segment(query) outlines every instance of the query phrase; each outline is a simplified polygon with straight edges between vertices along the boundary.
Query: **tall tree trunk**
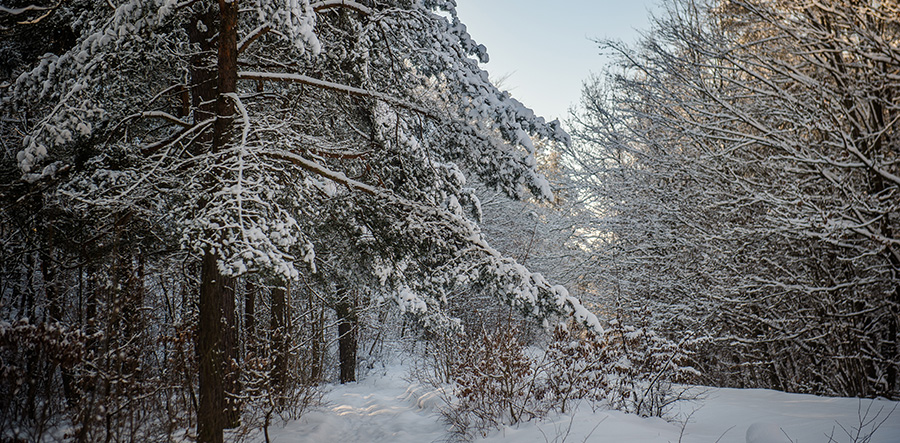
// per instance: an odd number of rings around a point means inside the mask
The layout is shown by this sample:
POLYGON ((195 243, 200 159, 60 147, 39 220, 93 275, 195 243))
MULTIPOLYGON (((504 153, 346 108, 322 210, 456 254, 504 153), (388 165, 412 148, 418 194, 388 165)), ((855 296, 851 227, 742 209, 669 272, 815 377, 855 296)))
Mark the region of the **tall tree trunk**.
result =
POLYGON ((217 267, 217 256, 208 250, 203 257, 201 267, 201 278, 199 306, 198 345, 199 380, 198 439, 199 443, 224 443, 223 431, 225 424, 224 408, 225 402, 224 377, 224 325, 222 321, 223 305, 222 295, 225 290, 225 281, 220 274, 217 267))
MULTIPOLYGON (((229 353, 226 349, 227 340, 225 334, 232 327, 223 323, 229 319, 234 322, 233 291, 226 288, 234 286, 221 273, 217 266, 217 257, 213 251, 208 249, 203 256, 201 273, 198 336, 200 397, 198 415, 198 442, 203 443, 222 443, 224 438, 223 431, 228 421, 226 410, 226 359, 229 353), (225 306, 232 306, 231 315, 227 315, 225 306), (226 298, 233 298, 226 303, 226 298)), ((236 92, 237 68, 237 38, 236 34, 238 7, 238 1, 218 0, 219 14, 212 13, 208 10, 198 15, 198 20, 203 21, 206 29, 218 29, 216 69, 213 73, 199 65, 193 65, 195 95, 192 102, 197 104, 208 102, 213 78, 215 78, 215 112, 216 118, 210 150, 215 152, 223 148, 230 140, 235 108, 233 101, 224 94, 236 92), (212 26, 215 20, 218 16, 218 27, 212 26)), ((201 30, 188 30, 195 36, 210 42, 213 37, 201 30)), ((204 42, 200 42, 203 50, 204 42)))
POLYGON ((338 319, 340 375, 340 383, 356 382, 356 372, 358 341, 358 318, 356 310, 355 301, 352 297, 347 297, 336 305, 335 309, 338 319))

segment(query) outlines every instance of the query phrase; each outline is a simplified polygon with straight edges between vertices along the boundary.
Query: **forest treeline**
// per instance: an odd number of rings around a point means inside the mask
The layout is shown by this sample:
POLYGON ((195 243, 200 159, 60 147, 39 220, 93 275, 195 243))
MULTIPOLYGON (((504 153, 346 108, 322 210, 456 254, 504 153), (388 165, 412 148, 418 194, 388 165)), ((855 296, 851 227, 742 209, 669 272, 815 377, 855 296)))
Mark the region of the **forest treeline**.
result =
POLYGON ((591 224, 604 246, 594 281, 611 281, 613 290, 670 331, 691 331, 708 339, 697 359, 713 384, 854 396, 897 396, 900 388, 898 326, 900 319, 900 211, 900 76, 900 5, 896 2, 838 1, 680 1, 666 3, 667 11, 635 48, 607 41, 600 45, 619 56, 607 77, 586 83, 582 108, 574 120, 572 157, 579 187, 601 215, 591 224))
POLYGON ((488 51, 471 39, 451 0, 15 1, 0 6, 0 440, 151 441, 239 439, 304 411, 325 382, 355 380, 358 371, 376 366, 398 342, 423 344, 431 376, 460 388, 454 421, 487 426, 534 417, 586 397, 641 415, 661 415, 677 396, 672 381, 831 395, 900 398, 900 6, 897 2, 669 0, 636 45, 597 41, 616 63, 584 83, 582 101, 566 123, 546 122, 494 84, 480 66, 488 51), (546 348, 545 360, 529 361, 528 344, 546 348), (478 375, 492 373, 510 381, 498 385, 478 375))

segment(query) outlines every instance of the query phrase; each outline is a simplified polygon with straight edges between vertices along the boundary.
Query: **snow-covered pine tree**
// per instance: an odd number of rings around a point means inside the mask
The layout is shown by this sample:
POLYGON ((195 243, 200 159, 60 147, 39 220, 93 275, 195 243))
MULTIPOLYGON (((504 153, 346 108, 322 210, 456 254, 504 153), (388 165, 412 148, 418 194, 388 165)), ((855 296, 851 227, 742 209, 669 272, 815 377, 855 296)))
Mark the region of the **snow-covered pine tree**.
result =
MULTIPOLYGON (((453 0, 391 1, 272 0, 220 1, 129 0, 63 3, 29 8, 63 15, 76 38, 69 44, 32 62, 28 70, 1 85, 3 113, 19 122, 22 147, 15 153, 22 193, 29 193, 79 219, 87 218, 100 225, 123 215, 142 222, 155 248, 186 250, 199 273, 199 440, 220 442, 225 421, 225 373, 233 342, 235 278, 255 272, 273 281, 293 281, 302 273, 316 273, 318 254, 341 255, 360 266, 403 311, 418 314, 433 328, 450 325, 442 307, 454 286, 475 284, 528 313, 545 319, 570 315, 598 330, 597 320, 560 286, 554 286, 489 246, 465 208, 478 205, 457 163, 513 196, 528 191, 549 198, 549 183, 536 172, 532 136, 567 142, 557 123, 547 123, 490 83, 475 58, 486 59, 485 48, 473 42, 457 18, 453 0), (331 234, 341 236, 346 249, 329 250, 331 234)), ((21 10, 5 8, 1 14, 18 14, 21 10)))

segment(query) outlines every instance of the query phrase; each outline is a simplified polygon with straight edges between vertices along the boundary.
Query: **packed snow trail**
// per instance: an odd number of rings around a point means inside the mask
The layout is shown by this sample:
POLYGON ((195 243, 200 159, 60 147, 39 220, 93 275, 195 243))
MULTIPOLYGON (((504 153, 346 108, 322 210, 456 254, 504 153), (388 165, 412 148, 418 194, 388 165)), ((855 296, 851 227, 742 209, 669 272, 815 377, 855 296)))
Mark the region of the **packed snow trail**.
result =
MULTIPOLYGON (((301 419, 289 423, 283 428, 277 424, 271 427, 269 431, 272 443, 392 443, 409 442, 424 443, 447 440, 449 428, 442 420, 438 407, 442 401, 435 391, 404 381, 405 369, 395 367, 382 374, 374 374, 359 382, 335 386, 325 395, 324 404, 305 413, 301 419)), ((264 442, 264 438, 261 434, 255 441, 264 442)))
MULTIPOLYGON (((658 418, 645 418, 583 404, 573 413, 548 417, 541 422, 529 422, 492 432, 486 438, 476 439, 477 443, 560 443, 564 442, 695 443, 716 442, 779 443, 854 442, 845 431, 855 434, 861 423, 868 423, 859 434, 864 437, 876 424, 881 426, 870 440, 859 438, 854 441, 874 443, 900 443, 900 401, 821 397, 758 389, 726 389, 697 387, 704 398, 696 402, 683 402, 679 405, 681 421, 668 422, 658 418)), ((423 443, 452 441, 450 431, 439 410, 445 405, 436 391, 407 381, 407 371, 401 366, 390 366, 380 373, 373 373, 360 382, 332 386, 325 396, 323 405, 311 409, 300 419, 282 426, 278 422, 269 428, 272 443, 423 443)), ((266 441, 260 432, 251 442, 258 443, 266 441)))

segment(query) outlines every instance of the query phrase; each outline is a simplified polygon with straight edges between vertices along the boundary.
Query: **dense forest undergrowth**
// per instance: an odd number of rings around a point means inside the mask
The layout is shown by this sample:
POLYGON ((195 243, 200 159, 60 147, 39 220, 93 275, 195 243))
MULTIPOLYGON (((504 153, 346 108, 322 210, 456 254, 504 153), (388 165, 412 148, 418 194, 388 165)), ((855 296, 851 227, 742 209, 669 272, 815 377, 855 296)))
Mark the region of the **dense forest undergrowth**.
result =
POLYGON ((10 1, 0 11, 0 441, 218 441, 249 435, 281 418, 297 417, 319 398, 322 382, 350 382, 385 356, 378 349, 401 337, 426 350, 419 377, 454 388, 451 416, 463 436, 561 411, 583 398, 643 416, 665 416, 682 382, 827 395, 900 398, 900 9, 896 1, 812 1, 670 0, 637 45, 598 41, 618 61, 584 85, 582 101, 567 123, 547 122, 493 83, 479 65, 488 55, 459 22, 453 0, 10 1))

